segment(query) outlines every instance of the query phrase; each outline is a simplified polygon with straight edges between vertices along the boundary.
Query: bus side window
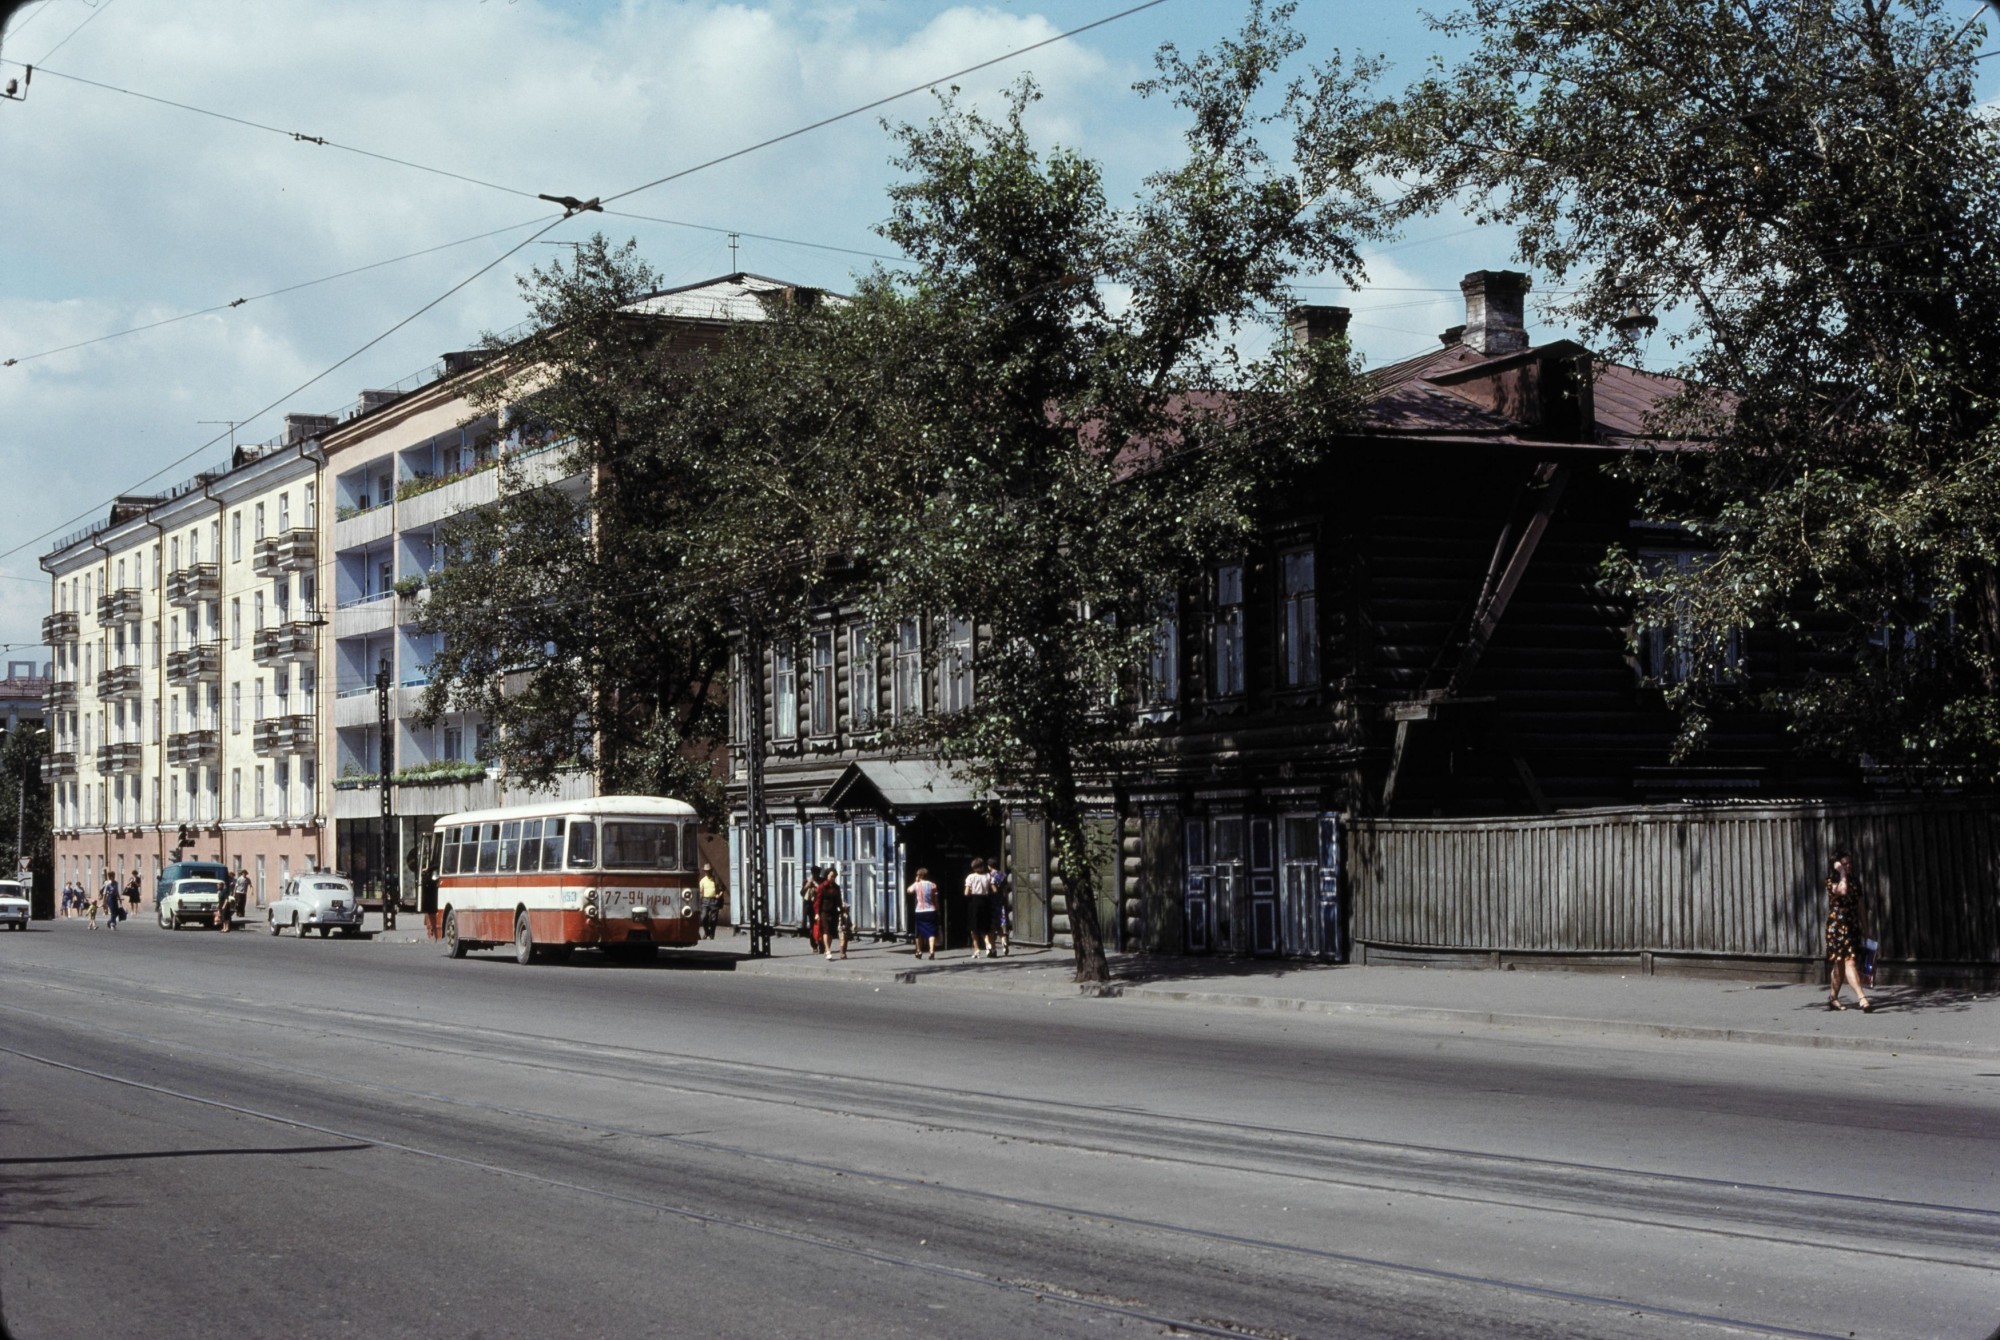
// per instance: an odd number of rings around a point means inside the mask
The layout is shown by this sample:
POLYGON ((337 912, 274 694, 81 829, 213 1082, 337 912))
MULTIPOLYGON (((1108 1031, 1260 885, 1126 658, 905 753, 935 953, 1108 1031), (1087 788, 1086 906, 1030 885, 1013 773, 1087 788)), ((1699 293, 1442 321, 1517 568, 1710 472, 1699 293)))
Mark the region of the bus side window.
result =
POLYGON ((698 843, 698 824, 690 823, 683 826, 682 868, 691 871, 699 870, 700 865, 698 843))
POLYGON ((503 823, 499 864, 499 871, 503 873, 514 873, 518 868, 518 859, 521 826, 520 821, 507 821, 503 823))
POLYGON ((455 825, 449 828, 443 873, 454 874, 465 868, 469 864, 465 859, 465 828, 461 825, 455 825))
POLYGON ((541 868, 541 838, 543 821, 539 819, 522 820, 518 869, 524 873, 538 872, 541 868))
POLYGON ((434 875, 441 872, 445 831, 441 829, 433 829, 428 841, 428 858, 426 865, 429 872, 434 875))
POLYGON ((565 820, 561 818, 552 818, 545 821, 543 836, 542 869, 549 871, 558 871, 562 868, 563 842, 565 820))
POLYGON ((594 823, 582 820, 571 823, 567 865, 572 869, 593 869, 596 862, 596 829, 594 823))
POLYGON ((500 826, 497 821, 480 825, 479 864, 479 873, 496 873, 498 863, 500 826))

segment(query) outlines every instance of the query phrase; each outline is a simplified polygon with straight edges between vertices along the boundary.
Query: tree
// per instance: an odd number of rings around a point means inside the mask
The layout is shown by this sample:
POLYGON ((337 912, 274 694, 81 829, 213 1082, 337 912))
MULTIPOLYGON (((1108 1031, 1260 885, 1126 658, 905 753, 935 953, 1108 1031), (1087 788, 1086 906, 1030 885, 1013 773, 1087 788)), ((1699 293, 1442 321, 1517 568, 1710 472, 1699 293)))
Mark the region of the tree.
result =
POLYGON ((991 793, 1025 805, 1045 819, 1054 865, 1064 878, 1079 981, 1108 977, 1088 843, 1087 802, 1143 762, 1148 741, 1123 710, 1156 643, 1162 603, 1217 557, 1241 550, 1272 487, 1351 420, 1356 401, 1345 342, 1240 357, 1232 336, 1290 300, 1288 284, 1302 270, 1358 271, 1354 242, 1377 231, 1381 208, 1346 156, 1372 66, 1325 65, 1272 93, 1277 70, 1301 48, 1285 7, 1253 6, 1238 38, 1189 60, 1168 46, 1143 93, 1168 98, 1188 116, 1186 161, 1149 177, 1137 201, 1114 209, 1095 165, 1070 151, 1037 152, 1023 123, 1035 90, 1024 82, 997 119, 947 98, 928 124, 898 128, 903 172, 883 234, 911 258, 900 276, 877 275, 827 327, 827 338, 876 352, 879 388, 844 434, 875 488, 873 502, 857 501, 850 544, 866 571, 864 604, 883 635, 904 621, 960 620, 977 630, 970 698, 897 726, 897 742, 934 749, 991 793), (1309 171, 1271 161, 1257 138, 1274 124, 1309 171))
POLYGON ((5 848, 13 850, 15 859, 8 862, 0 878, 13 878, 21 856, 27 857, 38 889, 47 890, 53 887, 53 850, 51 788, 41 779, 40 766, 46 755, 49 737, 42 727, 27 722, 12 732, 0 732, 0 832, 6 833, 5 848), (14 834, 17 821, 22 835, 21 850, 15 850, 14 834))
POLYGON ((1471 54, 1415 84, 1389 126, 1382 163, 1419 181, 1410 208, 1469 198, 1483 218, 1514 225, 1521 259, 1570 293, 1560 307, 1587 331, 1628 354, 1647 313, 1661 313, 1690 389, 1665 408, 1659 427, 1701 448, 1645 453, 1625 465, 1651 517, 1680 524, 1713 559, 1657 572, 1621 555, 1609 567, 1636 600, 1642 623, 1676 626, 1697 663, 1673 696, 1685 714, 1684 748, 1698 745, 1710 712, 1745 693, 1730 664, 1733 628, 1763 628, 1810 673, 1763 696, 1810 748, 1904 767, 1928 779, 2000 779, 2000 446, 1994 397, 2000 365, 2000 135, 1972 89, 1980 26, 1955 24, 1934 0, 1709 0, 1635 6, 1588 0, 1477 0, 1437 26, 1472 43, 1471 54))

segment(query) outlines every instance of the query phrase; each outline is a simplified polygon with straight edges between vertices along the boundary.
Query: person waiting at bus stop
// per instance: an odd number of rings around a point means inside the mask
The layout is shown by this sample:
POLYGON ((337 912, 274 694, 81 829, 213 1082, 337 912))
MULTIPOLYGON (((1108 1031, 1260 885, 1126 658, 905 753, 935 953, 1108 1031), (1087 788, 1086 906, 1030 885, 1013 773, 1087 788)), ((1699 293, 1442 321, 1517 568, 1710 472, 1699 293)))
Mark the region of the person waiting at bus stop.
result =
POLYGON ((835 867, 828 865, 815 890, 815 902, 818 914, 817 919, 826 958, 830 961, 834 959, 833 942, 837 935, 840 942, 839 958, 847 958, 848 940, 844 903, 835 867))
POLYGON ((712 865, 704 862, 698 888, 701 904, 701 938, 710 940, 714 938, 723 902, 723 890, 715 878, 712 865))

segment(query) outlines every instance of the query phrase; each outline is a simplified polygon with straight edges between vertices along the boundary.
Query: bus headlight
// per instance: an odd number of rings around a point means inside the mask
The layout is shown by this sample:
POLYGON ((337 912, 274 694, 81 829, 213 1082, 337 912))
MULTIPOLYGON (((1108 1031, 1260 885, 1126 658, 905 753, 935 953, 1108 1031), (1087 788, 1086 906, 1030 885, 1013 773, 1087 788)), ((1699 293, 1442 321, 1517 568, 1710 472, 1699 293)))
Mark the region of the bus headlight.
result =
POLYGON ((694 901, 692 891, 685 888, 682 892, 681 905, 681 914, 683 918, 692 917, 694 901))
POLYGON ((598 918, 598 904, 596 890, 585 890, 582 901, 582 911, 587 918, 594 919, 598 918))

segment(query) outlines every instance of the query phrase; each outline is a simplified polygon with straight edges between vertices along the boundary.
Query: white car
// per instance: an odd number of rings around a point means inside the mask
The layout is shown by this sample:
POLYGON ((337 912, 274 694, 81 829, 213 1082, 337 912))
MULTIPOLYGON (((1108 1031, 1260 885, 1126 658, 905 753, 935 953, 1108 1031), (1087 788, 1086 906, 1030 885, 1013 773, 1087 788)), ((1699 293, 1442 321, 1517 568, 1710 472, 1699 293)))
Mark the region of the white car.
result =
POLYGON ((16 881, 0 881, 0 925, 10 926, 16 930, 25 930, 31 915, 30 904, 26 889, 16 881))
POLYGON ((323 938, 338 928, 344 936, 357 936, 361 931, 363 914, 350 881, 339 876, 324 874, 309 874, 292 877, 285 882, 281 897, 267 907, 267 923, 273 936, 289 926, 302 938, 316 928, 323 938))
POLYGON ((212 926, 223 891, 221 881, 210 878, 187 878, 174 881, 165 892, 156 896, 157 918, 161 928, 171 930, 189 922, 212 926))

